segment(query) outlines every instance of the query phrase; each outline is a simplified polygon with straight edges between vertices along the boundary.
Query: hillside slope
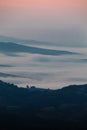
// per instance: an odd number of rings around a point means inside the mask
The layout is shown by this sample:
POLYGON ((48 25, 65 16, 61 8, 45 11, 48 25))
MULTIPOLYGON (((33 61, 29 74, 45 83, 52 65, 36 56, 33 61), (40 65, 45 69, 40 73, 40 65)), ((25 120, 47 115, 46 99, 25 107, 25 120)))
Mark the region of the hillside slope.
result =
POLYGON ((87 85, 74 85, 66 87, 63 88, 58 90, 42 89, 33 87, 29 88, 19 88, 15 85, 3 82, 4 81, 0 81, 0 129, 23 129, 38 128, 42 129, 42 128, 46 129, 50 128, 49 129, 74 129, 87 129, 87 123, 86 125, 87 119, 87 85))

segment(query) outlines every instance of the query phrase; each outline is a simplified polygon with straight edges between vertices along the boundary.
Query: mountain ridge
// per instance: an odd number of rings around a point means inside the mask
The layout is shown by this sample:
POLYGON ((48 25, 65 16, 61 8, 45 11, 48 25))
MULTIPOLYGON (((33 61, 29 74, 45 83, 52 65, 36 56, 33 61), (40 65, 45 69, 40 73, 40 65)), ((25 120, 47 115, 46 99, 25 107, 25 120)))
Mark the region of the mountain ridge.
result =
POLYGON ((64 129, 71 130, 69 129, 73 130, 73 129, 77 130, 82 129, 86 130, 87 128, 87 122, 86 124, 87 118, 87 84, 83 85, 71 85, 58 90, 44 89, 37 88, 34 86, 30 87, 28 86, 25 88, 18 88, 16 85, 7 83, 2 81, 0 81, 0 126, 1 130, 2 128, 7 130, 14 129, 40 129, 61 129, 66 130, 64 129))

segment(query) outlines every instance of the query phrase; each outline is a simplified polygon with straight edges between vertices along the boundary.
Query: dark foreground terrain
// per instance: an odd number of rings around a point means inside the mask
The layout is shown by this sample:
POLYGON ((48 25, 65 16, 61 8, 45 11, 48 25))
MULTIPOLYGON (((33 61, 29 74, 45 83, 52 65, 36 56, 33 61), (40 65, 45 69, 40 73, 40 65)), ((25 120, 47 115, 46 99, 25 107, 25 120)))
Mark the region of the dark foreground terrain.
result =
POLYGON ((46 130, 50 129, 55 130, 55 129, 62 130, 60 129, 69 130, 86 130, 87 128, 87 85, 74 85, 63 88, 59 90, 41 89, 33 87, 29 88, 19 88, 16 86, 12 84, 6 83, 2 81, 0 81, 0 130, 21 130, 42 129, 46 130))

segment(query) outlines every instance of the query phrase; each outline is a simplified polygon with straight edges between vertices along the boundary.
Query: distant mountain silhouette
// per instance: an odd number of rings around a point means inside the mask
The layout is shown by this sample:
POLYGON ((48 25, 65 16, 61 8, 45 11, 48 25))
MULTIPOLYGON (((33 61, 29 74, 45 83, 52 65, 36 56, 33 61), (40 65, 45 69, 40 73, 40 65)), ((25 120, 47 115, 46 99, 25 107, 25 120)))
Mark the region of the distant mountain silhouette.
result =
POLYGON ((29 53, 34 54, 49 55, 55 56, 64 55, 72 55, 79 54, 74 52, 69 51, 59 50, 46 49, 42 48, 34 47, 23 45, 18 44, 9 42, 0 42, 0 53, 5 53, 3 54, 14 56, 15 55, 16 57, 16 54, 21 53, 29 53))
POLYGON ((77 130, 81 129, 82 130, 86 130, 87 128, 87 85, 73 85, 57 90, 43 89, 37 88, 34 86, 30 87, 28 86, 25 88, 20 88, 15 85, 3 82, 4 81, 0 81, 0 129, 10 130, 11 129, 15 129, 17 130, 22 129, 26 130, 25 129, 50 129, 54 130, 56 129, 73 130, 77 130))

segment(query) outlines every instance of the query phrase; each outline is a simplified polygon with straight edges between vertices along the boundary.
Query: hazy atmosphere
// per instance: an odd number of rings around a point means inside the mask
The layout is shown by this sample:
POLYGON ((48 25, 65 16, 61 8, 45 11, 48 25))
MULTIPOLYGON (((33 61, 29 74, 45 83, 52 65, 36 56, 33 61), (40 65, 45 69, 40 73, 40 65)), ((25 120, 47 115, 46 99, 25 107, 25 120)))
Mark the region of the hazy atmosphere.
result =
POLYGON ((81 44, 86 44, 85 37, 86 33, 87 35, 86 24, 86 19, 87 13, 86 15, 87 9, 87 1, 85 0, 0 0, 0 35, 11 36, 20 38, 38 40, 45 41, 49 41, 55 43, 55 42, 58 43, 70 44, 72 41, 72 44, 77 44, 78 41, 78 47, 80 43, 81 44))
POLYGON ((26 86, 27 84, 45 88, 51 88, 53 89, 62 87, 66 85, 73 84, 80 84, 87 83, 87 17, 87 0, 0 0, 0 79, 12 83, 14 83, 20 86, 26 86))

